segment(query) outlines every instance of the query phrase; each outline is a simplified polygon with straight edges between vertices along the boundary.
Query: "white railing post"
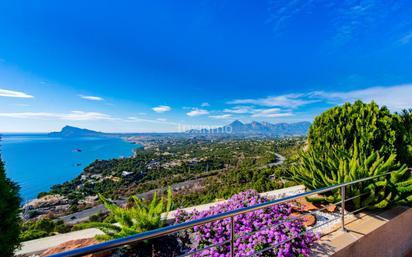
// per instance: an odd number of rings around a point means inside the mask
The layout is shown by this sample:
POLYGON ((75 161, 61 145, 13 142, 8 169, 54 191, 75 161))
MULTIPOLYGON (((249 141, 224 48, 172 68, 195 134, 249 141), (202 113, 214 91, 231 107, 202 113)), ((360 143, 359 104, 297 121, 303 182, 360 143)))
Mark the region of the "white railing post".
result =
POLYGON ((231 228, 230 235, 230 256, 233 257, 234 257, 234 216, 231 216, 231 221, 230 230, 231 228))

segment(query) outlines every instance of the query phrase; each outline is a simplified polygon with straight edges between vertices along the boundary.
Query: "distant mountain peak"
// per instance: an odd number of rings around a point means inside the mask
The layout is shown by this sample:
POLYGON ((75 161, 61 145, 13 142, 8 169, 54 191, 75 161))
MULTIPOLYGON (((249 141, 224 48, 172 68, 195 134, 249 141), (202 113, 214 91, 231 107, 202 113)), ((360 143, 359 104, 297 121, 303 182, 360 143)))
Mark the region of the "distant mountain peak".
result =
POLYGON ((252 127, 256 127, 264 125, 263 124, 257 121, 253 121, 250 123, 252 127))
POLYGON ((240 126, 245 124, 243 123, 239 120, 237 120, 233 121, 233 122, 228 125, 230 126, 240 126))
POLYGON ((75 126, 65 125, 61 130, 61 132, 65 130, 77 129, 81 129, 82 128, 73 127, 75 126))
POLYGON ((49 136, 64 137, 81 137, 100 136, 104 136, 105 134, 101 132, 91 130, 67 125, 63 127, 60 132, 53 132, 49 133, 49 136))

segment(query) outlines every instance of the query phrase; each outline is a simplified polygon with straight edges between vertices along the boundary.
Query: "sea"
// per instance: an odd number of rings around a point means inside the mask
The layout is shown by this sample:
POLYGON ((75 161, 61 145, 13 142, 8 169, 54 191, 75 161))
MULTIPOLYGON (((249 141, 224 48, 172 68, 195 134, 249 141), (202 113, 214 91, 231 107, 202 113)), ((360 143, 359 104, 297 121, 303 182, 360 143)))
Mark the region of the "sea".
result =
POLYGON ((90 137, 68 138, 50 137, 46 134, 3 134, 0 141, 1 157, 5 163, 6 173, 8 177, 19 184, 21 188, 20 193, 24 203, 37 197, 38 193, 48 191, 52 185, 59 184, 72 179, 79 175, 85 167, 96 160, 105 160, 132 156, 134 149, 141 147, 141 145, 133 144, 120 138, 98 137, 90 137))

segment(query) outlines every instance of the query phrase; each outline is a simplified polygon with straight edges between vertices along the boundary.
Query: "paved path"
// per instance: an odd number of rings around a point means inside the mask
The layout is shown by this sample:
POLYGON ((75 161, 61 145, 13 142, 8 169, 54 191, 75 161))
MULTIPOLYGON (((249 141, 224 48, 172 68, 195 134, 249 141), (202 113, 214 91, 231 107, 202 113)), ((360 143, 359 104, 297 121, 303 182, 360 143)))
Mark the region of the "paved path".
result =
POLYGON ((286 159, 287 158, 277 153, 274 154, 277 156, 278 160, 276 162, 268 164, 269 167, 277 166, 283 164, 283 163, 286 159))
POLYGON ((266 164, 259 167, 258 168, 258 169, 262 169, 268 167, 272 167, 277 166, 283 164, 286 159, 287 158, 277 153, 273 154, 276 155, 277 159, 277 161, 274 161, 276 162, 266 164))
POLYGON ((98 229, 93 228, 61 234, 49 237, 43 238, 27 241, 22 243, 21 249, 16 252, 17 255, 24 255, 28 256, 34 254, 38 254, 43 252, 48 249, 71 240, 89 238, 93 238, 95 235, 104 234, 103 232, 98 229))
MULTIPOLYGON (((75 224, 83 222, 89 221, 90 216, 94 215, 100 212, 106 213, 108 211, 102 203, 97 206, 87 209, 71 214, 59 217, 57 219, 62 220, 67 224, 75 224)), ((200 178, 198 179, 185 181, 171 185, 172 190, 178 191, 183 190, 187 188, 191 188, 193 186, 197 183, 201 182, 205 178, 200 178)), ((168 188, 164 188, 160 189, 156 189, 152 190, 136 195, 137 197, 142 198, 146 198, 151 195, 155 192, 161 190, 165 190, 168 188)), ((114 201, 119 205, 126 203, 126 198, 114 201)))

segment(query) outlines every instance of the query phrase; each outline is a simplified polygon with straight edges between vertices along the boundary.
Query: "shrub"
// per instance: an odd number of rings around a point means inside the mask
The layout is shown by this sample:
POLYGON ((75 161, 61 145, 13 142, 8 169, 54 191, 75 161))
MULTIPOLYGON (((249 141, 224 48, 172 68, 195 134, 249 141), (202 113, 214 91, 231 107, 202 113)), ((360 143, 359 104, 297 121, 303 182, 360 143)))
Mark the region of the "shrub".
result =
MULTIPOLYGON (((249 255, 292 238, 296 238, 266 251, 255 256, 307 256, 311 253, 310 247, 317 237, 312 233, 300 234, 306 230, 301 221, 297 219, 283 223, 291 213, 291 207, 287 204, 280 204, 268 208, 239 215, 234 217, 234 231, 237 237, 234 243, 234 250, 235 256, 242 256, 249 255), (247 235, 251 232, 257 232, 253 234, 247 235)), ((226 202, 213 207, 206 211, 188 213, 178 209, 176 223, 194 220, 244 207, 251 206, 262 203, 269 200, 259 195, 255 190, 249 190, 233 196, 226 202)), ((188 237, 191 241, 190 247, 192 252, 204 248, 213 244, 221 243, 230 239, 230 219, 224 219, 195 227, 190 231, 188 237)), ((230 256, 230 245, 226 244, 221 246, 205 250, 195 254, 193 256, 230 256)))
POLYGON ((161 217, 161 214, 165 212, 167 213, 170 211, 172 203, 172 190, 169 188, 165 207, 164 202, 164 198, 158 199, 156 193, 154 193, 152 201, 148 204, 135 196, 130 197, 131 204, 126 208, 122 208, 110 202, 103 196, 99 195, 101 200, 110 213, 109 217, 114 220, 116 224, 112 224, 104 222, 92 222, 75 225, 74 228, 75 230, 94 227, 101 229, 105 234, 105 235, 95 237, 99 240, 107 240, 119 238, 158 228, 164 226, 165 222, 161 217))
POLYGON ((40 192, 39 194, 38 192, 37 198, 41 198, 49 194, 46 192, 40 192))
POLYGON ((35 230, 28 230, 24 231, 20 234, 20 238, 22 242, 26 241, 40 238, 49 236, 49 233, 46 231, 42 230, 38 230, 34 229, 35 230))
POLYGON ((402 157, 402 159, 410 168, 412 165, 412 108, 408 110, 404 109, 401 113, 397 113, 397 114, 400 119, 402 127, 401 126, 402 131, 402 135, 404 135, 404 137, 399 141, 403 141, 404 148, 402 152, 398 154, 402 157))
POLYGON ((108 214, 107 213, 99 212, 98 213, 93 215, 89 217, 89 221, 92 222, 103 222, 108 216, 108 214))
POLYGON ((13 256, 14 250, 18 247, 19 243, 20 225, 20 220, 19 216, 20 212, 20 205, 21 199, 19 196, 19 186, 6 177, 3 163, 0 158, 0 252, 2 256, 13 256))
MULTIPOLYGON (((393 171, 393 174, 347 187, 347 197, 353 197, 361 194, 365 195, 352 201, 355 207, 368 206, 375 208, 383 208, 394 202, 406 203, 412 200, 412 177, 405 164, 408 158, 407 149, 410 143, 404 134, 406 130, 399 116, 391 113, 385 107, 380 108, 374 103, 366 104, 358 101, 353 104, 347 103, 341 106, 331 108, 317 117, 309 130, 307 151, 301 154, 300 163, 291 169, 293 178, 310 189, 316 189, 393 171), (398 157, 398 152, 402 157, 398 157)), ((340 200, 340 193, 336 191, 331 194, 327 192, 325 199, 331 201, 340 200)))
POLYGON ((53 235, 57 233, 66 233, 71 230, 71 226, 65 225, 62 220, 54 221, 47 218, 43 218, 45 219, 41 219, 34 221, 30 221, 23 223, 22 228, 22 232, 20 236, 21 241, 26 241, 53 235))
POLYGON ((334 151, 353 149, 355 142, 358 144, 359 148, 368 155, 373 152, 379 151, 382 157, 388 158, 392 154, 397 154, 397 161, 401 161, 398 153, 404 152, 407 146, 411 142, 404 142, 404 126, 399 116, 393 114, 385 107, 380 108, 377 104, 373 102, 366 104, 360 101, 353 103, 345 103, 344 105, 334 107, 317 116, 308 133, 308 140, 309 148, 314 151, 320 156, 323 155, 330 156, 334 151))

